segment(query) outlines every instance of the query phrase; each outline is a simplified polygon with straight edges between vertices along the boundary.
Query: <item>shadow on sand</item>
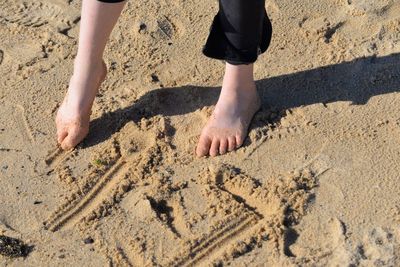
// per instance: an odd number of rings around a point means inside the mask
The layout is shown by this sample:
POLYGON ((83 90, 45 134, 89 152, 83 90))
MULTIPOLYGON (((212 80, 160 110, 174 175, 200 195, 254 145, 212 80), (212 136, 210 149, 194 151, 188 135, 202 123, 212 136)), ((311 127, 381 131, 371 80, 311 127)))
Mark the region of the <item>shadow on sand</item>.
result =
MULTIPOLYGON (((330 103, 338 101, 350 101, 356 105, 363 105, 373 96, 400 91, 400 54, 393 54, 382 57, 369 57, 359 58, 352 61, 284 75, 263 79, 256 82, 263 104, 263 110, 267 110, 272 107, 279 110, 284 110, 317 103, 330 103)), ((107 140, 111 135, 120 129, 128 122, 132 120, 138 122, 142 117, 147 118, 157 115, 169 116, 187 114, 205 106, 215 105, 221 88, 213 87, 188 86, 156 89, 147 93, 126 108, 120 109, 107 113, 91 122, 90 133, 82 145, 84 147, 89 147, 107 140)))

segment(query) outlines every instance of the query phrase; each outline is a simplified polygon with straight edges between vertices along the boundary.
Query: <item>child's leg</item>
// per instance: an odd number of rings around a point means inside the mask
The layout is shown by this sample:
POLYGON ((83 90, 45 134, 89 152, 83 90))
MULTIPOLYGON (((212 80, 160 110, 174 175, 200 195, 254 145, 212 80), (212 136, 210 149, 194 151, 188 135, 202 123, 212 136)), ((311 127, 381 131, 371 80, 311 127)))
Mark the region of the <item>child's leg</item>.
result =
POLYGON ((249 125, 255 113, 260 107, 260 101, 253 77, 253 65, 259 54, 265 52, 270 43, 272 28, 264 8, 265 0, 219 0, 219 11, 213 22, 211 31, 203 52, 206 56, 217 59, 224 59, 227 63, 221 93, 212 116, 202 131, 196 150, 197 156, 224 154, 242 145, 247 133, 249 125))
POLYGON ((103 53, 110 34, 126 2, 117 0, 83 0, 77 56, 74 61, 74 71, 69 83, 68 91, 57 113, 56 121, 57 131, 57 140, 63 149, 70 149, 76 146, 88 134, 91 109, 95 96, 102 81, 106 75, 106 66, 102 59, 103 53))

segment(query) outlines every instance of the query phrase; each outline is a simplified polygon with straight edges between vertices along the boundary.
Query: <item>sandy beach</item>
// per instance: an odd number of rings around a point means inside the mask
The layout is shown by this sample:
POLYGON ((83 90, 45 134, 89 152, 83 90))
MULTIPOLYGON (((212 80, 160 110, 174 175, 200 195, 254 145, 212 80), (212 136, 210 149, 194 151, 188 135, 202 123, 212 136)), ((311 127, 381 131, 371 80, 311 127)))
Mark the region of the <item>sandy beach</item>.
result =
POLYGON ((217 1, 169 0, 128 1, 108 43, 104 57, 109 72, 95 100, 91 117, 90 134, 74 151, 62 151, 57 146, 54 118, 68 87, 78 43, 81 0, 0 0, 0 266, 400 266, 400 2, 395 0, 280 0, 267 0, 266 9, 273 25, 271 48, 256 61, 255 72, 257 89, 262 98, 262 109, 255 115, 243 147, 234 152, 218 157, 196 158, 194 151, 199 136, 217 101, 224 71, 224 61, 208 59, 201 52, 218 7, 217 1), (13 256, 6 244, 6 237, 20 241, 20 255, 13 256))

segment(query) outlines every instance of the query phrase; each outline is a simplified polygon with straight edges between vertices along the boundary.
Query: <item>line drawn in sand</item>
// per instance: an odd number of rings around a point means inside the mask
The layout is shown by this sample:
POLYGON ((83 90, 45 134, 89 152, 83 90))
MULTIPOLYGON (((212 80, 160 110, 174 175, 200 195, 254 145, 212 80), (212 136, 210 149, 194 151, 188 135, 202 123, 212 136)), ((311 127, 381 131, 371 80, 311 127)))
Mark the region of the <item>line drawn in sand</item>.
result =
MULTIPOLYGON (((150 245, 152 251, 147 252, 143 251, 143 244, 134 240, 129 240, 129 235, 136 236, 135 234, 123 233, 118 239, 115 245, 112 245, 106 249, 113 252, 111 256, 112 263, 118 266, 147 266, 151 260, 153 256, 159 254, 163 255, 158 263, 153 262, 153 264, 163 266, 192 266, 200 263, 204 263, 207 257, 214 256, 228 245, 237 241, 242 235, 254 230, 253 227, 262 218, 253 212, 245 210, 232 214, 225 218, 223 222, 217 223, 212 232, 198 239, 189 241, 193 246, 189 249, 187 247, 179 248, 179 244, 177 249, 179 256, 174 253, 170 257, 171 249, 167 247, 163 248, 161 240, 156 239, 154 242, 161 242, 157 249, 150 245), (168 254, 168 259, 164 258, 168 254)), ((189 240, 178 238, 172 238, 173 242, 180 244, 184 243, 189 240)), ((158 225, 164 230, 168 231, 173 237, 171 229, 163 228, 162 225, 158 225)), ((162 231, 158 234, 162 234, 164 238, 169 235, 162 231)), ((147 238, 141 237, 142 241, 147 238)), ((124 227, 131 228, 125 225, 124 227)), ((115 238, 114 233, 112 238, 115 238)))
MULTIPOLYGON (((94 213, 97 208, 102 207, 105 201, 112 197, 114 192, 125 178, 132 180, 137 176, 137 173, 131 171, 131 167, 141 166, 143 151, 145 155, 152 146, 144 140, 142 132, 134 124, 127 124, 121 132, 128 131, 128 136, 122 135, 122 142, 118 144, 119 149, 118 156, 113 163, 109 165, 106 171, 92 184, 88 184, 89 188, 84 192, 77 193, 71 196, 72 199, 62 206, 44 223, 46 228, 52 231, 56 231, 62 228, 67 228, 72 227, 76 224, 94 213)), ((58 166, 64 158, 60 152, 55 152, 53 158, 55 158, 58 166)), ((97 171, 94 170, 87 175, 91 176, 93 174, 98 177, 97 171)), ((147 140, 154 140, 152 137, 147 140)), ((49 163, 54 162, 54 159, 49 163)), ((89 180, 89 183, 94 182, 89 180)))
MULTIPOLYGON (((291 176, 273 177, 265 185, 261 185, 259 181, 232 166, 226 166, 218 167, 217 171, 209 170, 202 174, 195 182, 199 188, 210 188, 212 196, 202 195, 209 204, 214 202, 223 203, 220 209, 230 211, 216 216, 212 215, 207 207, 201 208, 201 214, 210 224, 210 230, 195 232, 187 232, 181 236, 171 235, 171 242, 177 242, 183 245, 176 248, 174 253, 169 254, 161 251, 161 258, 154 254, 151 258, 165 266, 182 266, 205 265, 222 261, 229 261, 233 259, 234 251, 241 243, 254 247, 251 240, 255 240, 257 246, 266 240, 271 240, 281 254, 285 252, 290 244, 285 239, 291 224, 287 227, 283 222, 295 222, 300 219, 303 213, 302 209, 307 200, 310 191, 315 185, 315 177, 328 171, 323 168, 327 161, 320 157, 315 157, 311 162, 307 162, 307 166, 312 165, 312 172, 301 173, 291 176)), ((113 197, 115 189, 121 185, 125 179, 131 182, 142 180, 140 174, 128 167, 133 165, 140 169, 146 169, 146 165, 155 163, 145 157, 152 158, 158 149, 152 149, 156 144, 151 145, 147 142, 140 144, 143 134, 142 130, 138 132, 136 126, 129 130, 138 133, 132 138, 121 135, 126 145, 119 145, 120 148, 126 147, 134 153, 126 155, 122 152, 120 158, 101 176, 85 192, 75 195, 55 212, 45 224, 46 228, 53 231, 72 227, 81 222, 86 222, 78 225, 87 228, 93 214, 98 218, 97 213, 104 207, 115 206, 115 202, 106 202, 113 197)), ((138 259, 146 264, 149 259, 149 253, 140 246, 142 241, 133 240, 129 241, 125 238, 131 232, 127 231, 115 245, 106 242, 105 250, 111 253, 110 260, 129 266, 134 266, 138 259)), ((188 222, 196 213, 186 217, 172 213, 173 220, 188 222)), ((148 212, 141 216, 158 217, 147 197, 148 212)), ((158 193, 154 196, 157 201, 161 199, 169 199, 171 192, 166 189, 164 193, 158 193)), ((103 221, 105 229, 114 227, 113 223, 118 222, 119 217, 111 217, 109 225, 103 221)), ((124 220, 121 225, 126 225, 128 229, 132 229, 133 224, 124 220)), ((192 223, 194 227, 201 227, 202 221, 192 223)), ((149 242, 157 242, 152 235, 148 237, 149 242)), ((186 194, 192 193, 193 187, 188 186, 186 194)), ((167 222, 156 220, 157 224, 163 225, 167 222)), ((146 225, 142 230, 146 233, 146 225)), ((145 233, 141 238, 147 238, 145 233)), ((168 234, 163 237, 169 239, 168 234)), ((148 192, 152 198, 153 193, 148 192)))
POLYGON ((15 111, 13 114, 17 126, 21 133, 23 138, 29 140, 31 143, 35 141, 32 128, 29 124, 25 111, 24 107, 18 104, 14 106, 15 111))
POLYGON ((271 188, 276 187, 283 189, 276 189, 278 193, 268 187, 260 185, 257 180, 245 174, 231 166, 223 165, 216 172, 212 171, 211 174, 213 181, 208 179, 207 183, 215 184, 218 189, 231 195, 231 199, 242 205, 243 209, 231 219, 224 219, 225 223, 222 228, 212 232, 203 239, 196 242, 194 246, 174 258, 167 266, 182 266, 207 265, 218 262, 219 260, 224 259, 237 244, 242 243, 248 243, 244 240, 259 240, 255 242, 264 242, 259 238, 261 232, 271 236, 280 252, 286 254, 291 252, 287 247, 286 235, 289 230, 286 226, 275 223, 276 218, 283 218, 290 224, 295 224, 299 214, 304 212, 295 207, 304 207, 300 203, 306 202, 309 195, 308 191, 316 186, 315 178, 326 172, 330 168, 322 168, 318 166, 311 172, 306 168, 302 172, 285 177, 280 180, 275 181, 275 184, 271 184, 271 188), (294 194, 294 192, 301 189, 298 194, 294 194), (291 210, 294 215, 289 214, 291 210))
POLYGON ((195 246, 191 248, 189 253, 175 257, 174 261, 170 262, 167 266, 189 266, 207 264, 222 256, 228 247, 249 236, 252 236, 260 226, 260 222, 266 217, 254 206, 250 205, 251 201, 246 200, 245 196, 237 194, 237 192, 230 190, 232 189, 229 185, 229 180, 227 183, 222 179, 223 173, 228 170, 223 167, 214 176, 214 183, 217 185, 218 189, 230 195, 232 200, 241 203, 243 208, 231 216, 227 217, 221 227, 218 228, 210 233, 202 239, 197 241, 195 246))
POLYGON ((254 228, 254 227, 262 218, 255 214, 250 214, 246 213, 235 215, 229 223, 222 228, 214 232, 210 235, 199 241, 199 244, 192 248, 190 253, 184 256, 178 261, 174 261, 167 266, 192 266, 195 264, 200 264, 207 257, 209 258, 214 256, 215 257, 219 250, 223 250, 229 243, 233 243, 237 241, 240 237, 250 229, 254 228))
POLYGON ((113 165, 85 195, 77 199, 61 209, 49 220, 45 224, 46 228, 54 232, 63 227, 71 227, 88 215, 97 207, 101 204, 104 199, 108 197, 108 193, 113 189, 124 176, 121 172, 126 163, 125 159, 121 158, 113 165))
POLYGON ((116 249, 116 253, 120 259, 119 263, 121 264, 122 262, 123 266, 126 266, 132 267, 134 266, 131 261, 127 255, 127 254, 124 249, 120 246, 117 246, 116 249))
POLYGON ((64 163, 69 157, 72 153, 73 150, 68 151, 64 151, 60 146, 58 146, 54 149, 49 151, 49 152, 45 160, 46 165, 50 168, 49 169, 46 173, 48 175, 50 174, 60 167, 62 163, 64 163))
POLYGON ((139 256, 135 253, 135 249, 132 249, 128 244, 132 242, 132 240, 127 236, 121 237, 123 236, 120 236, 116 238, 115 243, 110 250, 114 252, 112 257, 111 258, 113 264, 112 265, 121 266, 133 267, 134 266, 145 266, 145 262, 139 257, 136 256, 139 256))
POLYGON ((319 163, 311 172, 305 170, 299 174, 285 175, 278 177, 273 177, 264 185, 254 178, 232 166, 225 165, 218 167, 217 171, 209 170, 202 172, 196 182, 197 186, 182 188, 187 192, 178 194, 179 197, 192 195, 191 190, 207 189, 203 196, 207 203, 201 210, 199 225, 195 221, 192 229, 199 229, 204 222, 209 222, 206 232, 202 231, 187 232, 179 236, 173 235, 169 236, 165 231, 172 232, 168 227, 163 228, 165 221, 157 220, 156 211, 149 201, 149 196, 157 200, 168 199, 166 205, 173 207, 175 211, 171 214, 173 220, 185 222, 197 214, 197 210, 183 217, 176 212, 177 207, 173 204, 175 200, 168 189, 164 192, 159 192, 160 188, 154 189, 149 188, 144 192, 143 205, 136 206, 143 193, 130 193, 136 197, 128 198, 122 208, 128 210, 127 217, 111 217, 104 224, 106 231, 102 234, 107 242, 104 242, 105 248, 112 263, 118 266, 143 266, 150 263, 163 266, 195 266, 212 265, 219 262, 228 262, 233 260, 235 253, 246 253, 256 246, 262 246, 267 239, 276 248, 279 253, 289 254, 291 226, 296 224, 304 213, 302 209, 310 194, 309 191, 316 186, 315 176, 326 172, 319 163), (153 235, 151 229, 146 229, 150 224, 135 232, 135 226, 125 219, 135 215, 134 223, 147 222, 156 223, 152 229, 162 236, 163 241, 153 235), (114 223, 127 230, 121 232, 116 244, 110 244, 109 239, 115 239, 114 235, 106 237, 114 227, 114 223), (209 207, 213 203, 223 203, 215 216, 209 207), (178 245, 173 249, 162 246, 171 242, 178 245), (140 215, 136 215, 135 207, 142 208, 140 215), (143 248, 143 244, 147 244, 147 249, 155 249, 150 252, 143 248), (240 246, 245 246, 245 250, 240 251, 240 246), (129 240, 130 235, 138 238, 129 240), (224 213, 218 215, 219 210, 224 213), (228 208, 228 213, 224 212, 228 208))

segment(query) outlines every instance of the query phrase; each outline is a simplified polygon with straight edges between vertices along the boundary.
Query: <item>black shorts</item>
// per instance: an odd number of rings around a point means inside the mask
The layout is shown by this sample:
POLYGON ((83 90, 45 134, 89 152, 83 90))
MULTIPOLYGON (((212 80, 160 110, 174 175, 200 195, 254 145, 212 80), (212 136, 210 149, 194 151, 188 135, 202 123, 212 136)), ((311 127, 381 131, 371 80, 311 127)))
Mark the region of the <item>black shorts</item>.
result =
MULTIPOLYGON (((224 60, 234 65, 254 63, 257 59, 259 55, 265 52, 269 46, 272 34, 272 26, 265 9, 265 0, 219 0, 219 10, 213 20, 208 37, 202 51, 205 56, 216 59, 224 60)), ((125 0, 98 0, 98 1, 110 3, 121 2, 125 0)))

